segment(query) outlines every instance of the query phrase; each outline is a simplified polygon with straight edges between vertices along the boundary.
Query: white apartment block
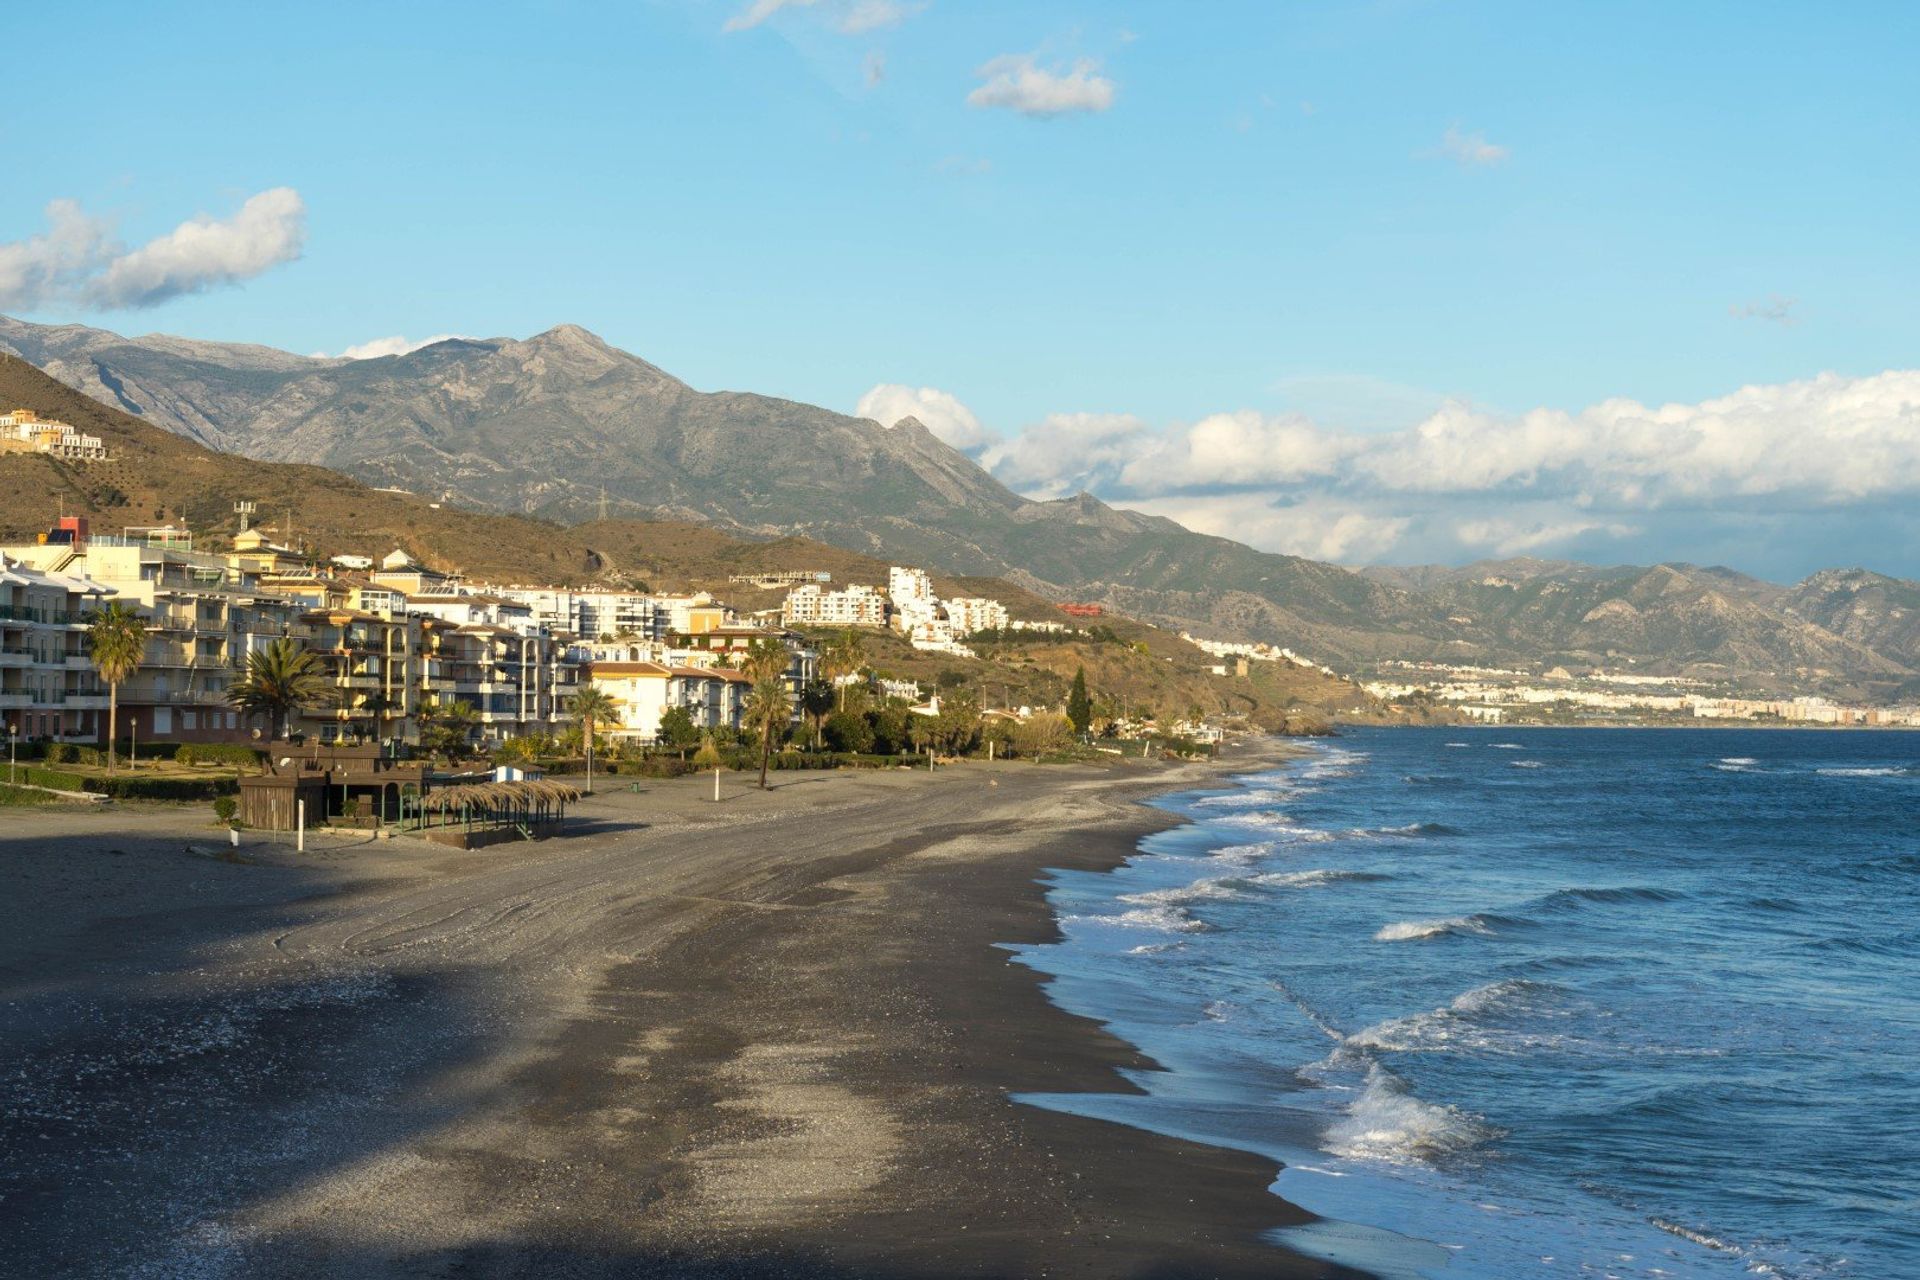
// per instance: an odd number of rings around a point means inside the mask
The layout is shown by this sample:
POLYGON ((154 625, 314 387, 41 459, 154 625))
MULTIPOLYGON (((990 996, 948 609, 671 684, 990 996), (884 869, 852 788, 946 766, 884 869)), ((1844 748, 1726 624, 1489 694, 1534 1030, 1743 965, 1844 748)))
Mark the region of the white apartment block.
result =
POLYGON ((104 732, 108 696, 92 666, 86 643, 86 614, 109 593, 105 587, 80 576, 35 571, 0 554, 0 721, 20 740, 92 741, 104 732))
POLYGON ((888 599, 875 587, 863 585, 849 586, 838 591, 827 591, 817 585, 803 585, 789 592, 782 609, 782 623, 789 626, 836 626, 881 628, 887 625, 888 599))
POLYGON ((66 423, 57 420, 41 419, 33 410, 18 408, 0 415, 0 446, 15 452, 34 451, 73 461, 106 461, 109 453, 100 437, 82 433, 66 423))
POLYGON ((646 639, 663 639, 672 627, 670 602, 654 596, 630 592, 552 588, 503 587, 486 589, 492 595, 528 605, 537 624, 554 633, 561 632, 584 639, 630 636, 646 639))
POLYGON ((944 603, 953 632, 962 637, 984 631, 997 631, 1006 629, 1009 622, 1008 612, 1005 606, 997 601, 985 598, 948 598, 944 603))

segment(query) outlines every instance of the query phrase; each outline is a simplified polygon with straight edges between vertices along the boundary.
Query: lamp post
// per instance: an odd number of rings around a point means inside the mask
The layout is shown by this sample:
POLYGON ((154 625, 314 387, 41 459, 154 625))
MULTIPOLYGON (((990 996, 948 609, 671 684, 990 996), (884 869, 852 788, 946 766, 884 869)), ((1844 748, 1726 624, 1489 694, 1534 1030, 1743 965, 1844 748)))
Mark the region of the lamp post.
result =
POLYGON ((16 752, 18 729, 17 724, 10 723, 8 727, 9 755, 9 785, 15 785, 16 752))

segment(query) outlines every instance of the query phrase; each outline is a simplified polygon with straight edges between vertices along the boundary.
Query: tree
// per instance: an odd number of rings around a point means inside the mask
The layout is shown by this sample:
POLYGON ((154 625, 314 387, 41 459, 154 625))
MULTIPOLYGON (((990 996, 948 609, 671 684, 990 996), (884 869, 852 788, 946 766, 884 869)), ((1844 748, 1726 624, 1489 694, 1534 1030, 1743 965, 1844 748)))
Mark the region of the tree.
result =
POLYGON ((933 719, 932 728, 935 745, 951 754, 963 754, 971 747, 980 727, 981 712, 977 699, 969 690, 956 690, 942 697, 940 711, 933 719))
POLYGON ((87 614, 89 651, 94 666, 109 689, 109 721, 107 739, 109 773, 117 771, 114 743, 117 736, 117 691, 120 684, 137 672, 144 658, 146 627, 130 604, 120 601, 111 601, 87 614))
POLYGON ((702 737, 688 710, 682 706, 674 706, 666 709, 661 715, 657 736, 667 746, 680 752, 683 760, 687 749, 700 742, 702 737))
POLYGON ((825 738, 833 750, 860 754, 869 752, 874 748, 875 736, 873 726, 866 715, 853 711, 836 711, 827 718, 825 726, 825 738))
POLYGON ((1066 715, 1074 733, 1085 734, 1090 727, 1092 716, 1092 707, 1083 666, 1077 669, 1066 706, 1066 715))
POLYGON ((791 718, 791 700, 784 676, 763 674, 751 687, 745 706, 745 725, 757 740, 760 752, 760 789, 767 789, 768 766, 774 742, 783 734, 791 718))
POLYGON ((800 710, 813 722, 815 750, 819 749, 824 718, 835 709, 836 701, 835 690, 826 680, 814 679, 803 685, 799 693, 800 710))
POLYGON ((828 644, 823 656, 825 672, 829 681, 838 687, 840 709, 845 710, 847 684, 842 680, 857 674, 864 668, 866 658, 864 637, 849 627, 837 638, 828 644))
POLYGON ((282 738, 291 735, 290 720, 295 713, 333 701, 335 695, 320 659, 291 638, 281 637, 249 653, 242 676, 229 684, 225 698, 243 714, 264 716, 271 734, 277 721, 282 738))
POLYGON ((432 754, 446 757, 450 762, 468 755, 472 728, 479 720, 472 704, 458 699, 444 704, 436 703, 423 704, 418 715, 422 748, 432 754))
POLYGON ((710 730, 702 736, 701 743, 693 758, 693 764, 700 769, 718 769, 722 763, 722 756, 713 734, 710 730))
POLYGON ((1020 724, 1014 731, 1014 741, 1017 748, 1023 755, 1029 755, 1037 764, 1043 755, 1060 750, 1071 740, 1072 724, 1066 717, 1054 712, 1039 712, 1020 724))
POLYGON ((570 699, 569 710, 581 723, 586 756, 587 774, 586 792, 592 793, 594 748, 597 727, 600 723, 618 718, 618 709, 613 699, 603 691, 591 684, 585 684, 570 699))

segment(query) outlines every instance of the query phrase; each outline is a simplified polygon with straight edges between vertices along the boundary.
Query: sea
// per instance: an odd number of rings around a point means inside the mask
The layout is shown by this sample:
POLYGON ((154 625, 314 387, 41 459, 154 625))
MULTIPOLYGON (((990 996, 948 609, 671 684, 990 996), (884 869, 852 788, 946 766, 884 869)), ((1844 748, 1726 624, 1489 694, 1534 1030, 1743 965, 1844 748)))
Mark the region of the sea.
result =
POLYGON ((1143 840, 1137 855, 1113 873, 1057 872, 1048 890, 1062 939, 1013 950, 1045 976, 1055 1003, 1108 1025, 1162 1068, 1129 1073, 1140 1093, 1024 1095, 1021 1101, 1274 1157, 1285 1165, 1272 1190, 1320 1220, 1273 1233, 1276 1243, 1385 1277, 1920 1277, 1920 732, 1533 728, 1354 729, 1290 762, 1156 802, 1185 821, 1143 840))

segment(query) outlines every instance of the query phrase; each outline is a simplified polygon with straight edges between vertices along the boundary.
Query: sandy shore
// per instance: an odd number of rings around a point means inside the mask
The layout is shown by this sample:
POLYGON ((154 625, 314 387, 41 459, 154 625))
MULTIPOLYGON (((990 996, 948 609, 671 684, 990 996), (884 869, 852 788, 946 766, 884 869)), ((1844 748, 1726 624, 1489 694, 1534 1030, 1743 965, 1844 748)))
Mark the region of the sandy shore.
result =
POLYGON ((1126 1089, 1115 1067, 1146 1065, 1126 1044, 1049 1004, 1035 975, 992 945, 1053 936, 1036 878, 1044 867, 1110 867, 1163 818, 1134 799, 1194 778, 1194 770, 1001 765, 922 773, 783 774, 765 795, 734 778, 717 806, 702 778, 601 792, 568 839, 460 853, 412 841, 317 840, 304 860, 261 842, 227 863, 200 815, 165 809, 10 810, 0 815, 0 896, 14 922, 0 932, 0 1248, 11 1273, 38 1276, 558 1277, 563 1276, 1330 1276, 1342 1273, 1262 1243, 1260 1232, 1302 1217, 1269 1193, 1270 1161, 1011 1103, 1007 1093, 1126 1089))

